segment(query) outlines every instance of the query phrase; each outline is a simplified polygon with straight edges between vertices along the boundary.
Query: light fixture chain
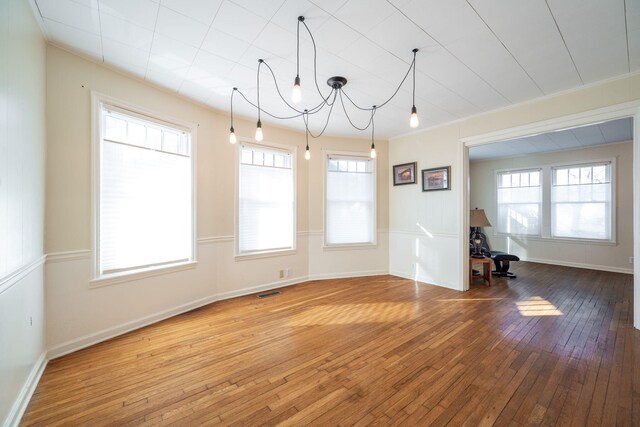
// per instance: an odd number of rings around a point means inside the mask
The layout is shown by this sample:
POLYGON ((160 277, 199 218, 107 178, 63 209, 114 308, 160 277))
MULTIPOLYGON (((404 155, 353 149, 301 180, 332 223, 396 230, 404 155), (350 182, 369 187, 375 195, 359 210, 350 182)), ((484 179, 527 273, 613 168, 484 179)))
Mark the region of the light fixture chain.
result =
MULTIPOLYGON (((273 69, 262 59, 258 60, 256 83, 257 95, 255 104, 251 101, 238 88, 233 88, 231 99, 231 122, 230 137, 234 138, 233 122, 234 118, 233 109, 233 104, 235 92, 239 93, 246 102, 258 110, 258 115, 256 139, 262 140, 261 116, 262 112, 275 119, 284 120, 298 118, 302 115, 308 140, 308 135, 317 138, 324 134, 328 126, 333 109, 339 93, 341 106, 349 123, 353 128, 362 131, 372 127, 372 149, 374 149, 374 116, 377 110, 390 102, 399 92, 411 72, 412 72, 412 99, 413 103, 411 111, 410 126, 416 128, 419 124, 415 104, 416 60, 417 48, 412 50, 413 54, 413 59, 404 76, 391 96, 379 105, 368 108, 359 106, 348 94, 344 89, 348 79, 340 76, 331 77, 327 82, 332 88, 326 97, 320 89, 317 74, 317 46, 314 37, 303 16, 299 16, 296 33, 296 76, 292 98, 294 103, 299 102, 301 97, 300 86, 300 23, 302 23, 310 36, 313 48, 313 61, 314 83, 322 99, 320 103, 310 109, 300 110, 291 105, 283 96, 273 69), (297 113, 290 116, 279 116, 261 108, 260 89, 260 74, 262 65, 266 66, 272 77, 278 95, 285 105, 297 113), (363 111, 372 111, 369 121, 365 127, 357 126, 350 117, 343 98, 343 94, 354 107, 363 111), (309 115, 316 114, 323 110, 325 106, 330 106, 325 123, 320 132, 316 136, 309 128, 309 115)), ((374 151, 371 157, 375 157, 374 151)))
POLYGON ((314 81, 316 88, 318 92, 322 98, 326 98, 320 89, 320 88, 318 84, 317 73, 317 48, 314 37, 313 36, 309 28, 306 23, 307 22, 302 21, 298 21, 300 22, 304 25, 306 29, 309 34, 313 46, 314 72, 314 81))
MULTIPOLYGON (((275 119, 282 120, 287 120, 297 118, 303 115, 302 111, 301 113, 289 116, 278 116, 269 112, 269 111, 265 109, 261 109, 262 112, 271 117, 275 119)), ((248 104, 256 108, 258 108, 257 104, 248 99, 244 93, 238 89, 237 91, 248 104)), ((309 114, 315 114, 321 111, 321 109, 314 110, 316 111, 309 112, 309 114)), ((333 104, 325 104, 330 106, 333 104)), ((330 93, 333 94, 333 91, 330 93)))
POLYGON ((233 128, 233 104, 234 94, 237 90, 238 89, 234 87, 232 90, 231 101, 231 107, 230 111, 231 121, 231 128, 233 128))
MULTIPOLYGON (((353 123, 353 122, 349 116, 343 100, 342 95, 344 92, 344 90, 340 90, 340 98, 343 109, 348 120, 352 127, 353 127, 358 130, 363 131, 367 129, 368 129, 372 122, 373 113, 371 116, 368 123, 365 127, 359 127, 353 123)), ((367 111, 372 111, 375 109, 367 109, 367 111)))
POLYGON ((299 77, 299 71, 300 55, 299 50, 300 40, 300 18, 298 18, 297 28, 297 32, 296 55, 296 76, 299 77))
POLYGON ((413 53, 414 55, 412 64, 413 72, 413 82, 412 101, 412 105, 415 106, 415 85, 416 65, 416 59, 417 49, 414 49, 413 53))
POLYGON ((259 58, 259 62, 257 72, 257 98, 258 118, 258 122, 260 122, 261 115, 260 100, 260 69, 263 62, 263 60, 259 58))
POLYGON ((308 121, 306 122, 306 126, 309 133, 312 137, 313 138, 318 138, 323 135, 328 126, 333 108, 334 107, 338 91, 336 90, 334 93, 334 99, 332 103, 330 105, 329 113, 328 113, 326 121, 323 128, 322 129, 317 135, 314 135, 308 127, 308 121))

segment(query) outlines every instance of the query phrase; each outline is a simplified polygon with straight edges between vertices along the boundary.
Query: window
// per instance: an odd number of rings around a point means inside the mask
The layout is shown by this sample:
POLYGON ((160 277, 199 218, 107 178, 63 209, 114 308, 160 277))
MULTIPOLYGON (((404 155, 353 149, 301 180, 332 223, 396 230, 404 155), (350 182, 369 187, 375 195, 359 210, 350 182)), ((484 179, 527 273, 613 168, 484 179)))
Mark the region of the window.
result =
POLYGON ((326 184, 325 243, 329 245, 352 244, 374 244, 376 231, 375 176, 375 164, 373 160, 367 157, 339 155, 328 155, 326 165, 326 184))
POLYGON ((541 235, 541 212, 542 202, 541 169, 525 170, 499 172, 497 176, 497 232, 502 233, 521 235, 541 235))
POLYGON ((552 168, 551 211, 552 237, 577 238, 607 240, 612 240, 612 195, 611 162, 556 167, 552 168))
POLYGON ((238 254, 294 249, 295 218, 294 175, 294 152, 263 146, 240 144, 239 148, 238 211, 238 254))
POLYGON ((99 277, 192 261, 194 257, 194 244, 192 178, 192 157, 191 136, 189 132, 169 124, 112 106, 100 104, 100 133, 97 226, 97 256, 96 275, 99 277))

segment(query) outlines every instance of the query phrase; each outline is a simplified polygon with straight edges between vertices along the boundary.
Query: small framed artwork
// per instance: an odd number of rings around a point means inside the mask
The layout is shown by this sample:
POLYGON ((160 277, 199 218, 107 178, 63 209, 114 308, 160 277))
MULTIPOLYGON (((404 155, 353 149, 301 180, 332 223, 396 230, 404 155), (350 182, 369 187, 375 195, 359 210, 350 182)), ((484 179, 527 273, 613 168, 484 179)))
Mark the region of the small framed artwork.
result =
POLYGON ((426 169, 422 170, 422 191, 450 190, 450 166, 445 166, 447 167, 442 167, 426 169))
POLYGON ((412 163, 408 163, 396 165, 393 166, 393 186, 409 184, 414 184, 417 182, 416 177, 417 162, 413 162, 412 163))

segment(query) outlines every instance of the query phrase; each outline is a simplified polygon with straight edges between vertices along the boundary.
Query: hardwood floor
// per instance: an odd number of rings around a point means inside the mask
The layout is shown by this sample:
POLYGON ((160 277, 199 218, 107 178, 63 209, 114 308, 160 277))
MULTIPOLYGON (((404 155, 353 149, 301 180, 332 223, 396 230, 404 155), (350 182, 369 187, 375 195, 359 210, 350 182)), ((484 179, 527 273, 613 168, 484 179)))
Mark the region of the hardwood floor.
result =
POLYGON ((632 328, 632 276, 520 262, 514 266, 519 278, 512 280, 495 278, 492 288, 476 285, 466 294, 390 276, 308 282, 283 289, 282 295, 260 300, 253 295, 216 303, 49 362, 21 425, 276 425, 510 425, 640 425, 640 332, 632 328))

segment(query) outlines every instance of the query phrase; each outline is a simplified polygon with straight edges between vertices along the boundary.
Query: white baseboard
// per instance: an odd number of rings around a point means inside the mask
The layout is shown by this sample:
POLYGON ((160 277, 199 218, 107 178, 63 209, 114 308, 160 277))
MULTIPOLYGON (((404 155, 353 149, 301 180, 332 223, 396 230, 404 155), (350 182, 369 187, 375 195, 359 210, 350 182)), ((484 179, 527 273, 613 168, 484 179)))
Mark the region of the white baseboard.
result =
POLYGON ((390 271, 389 274, 395 276, 411 280, 416 281, 418 281, 414 276, 407 274, 403 272, 397 271, 393 270, 395 271, 390 271))
POLYGON ((7 427, 16 427, 18 426, 30 400, 46 367, 48 361, 46 352, 43 352, 37 360, 32 369, 20 392, 16 398, 6 419, 5 420, 3 425, 7 427))
POLYGON ((224 300, 247 295, 260 292, 284 287, 296 284, 305 282, 309 280, 307 276, 299 276, 301 277, 292 278, 288 279, 242 289, 233 291, 225 292, 217 295, 218 300, 224 300))
POLYGON ((339 273, 333 273, 313 274, 309 275, 308 280, 322 280, 344 278, 360 277, 369 276, 374 276, 385 275, 389 274, 389 270, 369 270, 367 271, 359 271, 339 273))
POLYGON ((49 349, 47 355, 49 360, 74 352, 129 332, 206 305, 214 302, 263 291, 282 287, 304 282, 309 279, 305 276, 270 283, 258 286, 213 295, 190 302, 171 309, 160 312, 147 316, 113 327, 72 340, 66 342, 49 349))
POLYGON ((623 268, 607 266, 596 265, 583 263, 578 263, 556 260, 550 260, 546 259, 534 258, 520 257, 520 260, 528 262, 546 264, 578 268, 594 270, 611 272, 629 274, 633 274, 633 268, 623 268))
POLYGON ((79 350, 129 332, 174 316, 214 302, 218 300, 217 295, 213 295, 175 307, 171 309, 160 312, 131 321, 94 333, 75 339, 66 342, 49 349, 47 355, 50 360, 79 350))
POLYGON ((313 280, 336 278, 342 278, 388 274, 387 270, 376 270, 374 271, 366 271, 332 274, 316 275, 312 277, 304 276, 282 280, 261 285, 213 295, 181 305, 177 307, 127 322, 123 324, 81 337, 50 348, 47 354, 49 360, 68 354, 132 331, 217 301, 224 300, 288 286, 313 280))
POLYGON ((399 277, 426 284, 440 287, 457 291, 463 291, 460 289, 455 287, 442 284, 431 283, 425 279, 421 277, 415 278, 415 276, 395 270, 388 273, 388 274, 399 277))

